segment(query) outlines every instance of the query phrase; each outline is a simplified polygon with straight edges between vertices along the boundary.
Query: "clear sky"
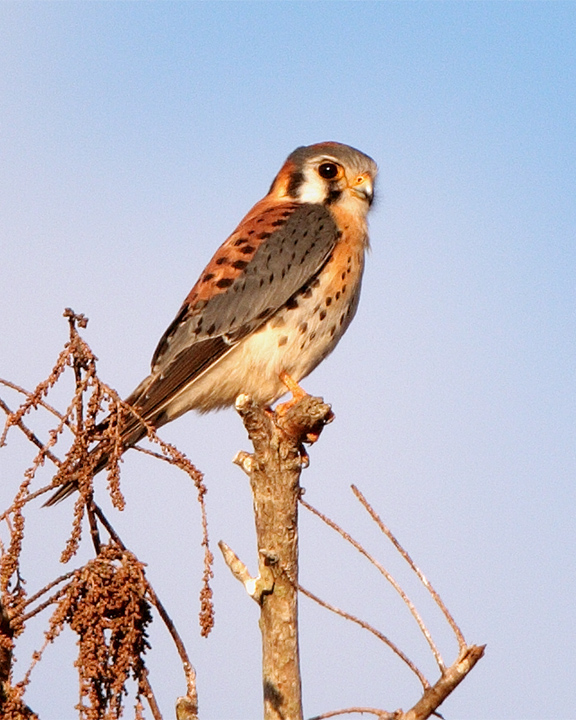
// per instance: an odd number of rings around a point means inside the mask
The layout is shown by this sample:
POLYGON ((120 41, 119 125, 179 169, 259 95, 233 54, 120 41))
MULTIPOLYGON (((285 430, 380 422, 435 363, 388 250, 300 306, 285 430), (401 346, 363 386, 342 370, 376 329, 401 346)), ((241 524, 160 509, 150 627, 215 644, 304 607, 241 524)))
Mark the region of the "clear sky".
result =
MULTIPOLYGON (((154 347, 212 253, 266 189, 288 153, 299 145, 333 139, 359 147, 380 163, 378 201, 371 220, 372 245, 358 317, 335 352, 304 384, 333 404, 337 418, 311 452, 311 465, 302 478, 307 500, 332 516, 394 569, 399 565, 356 506, 348 486, 356 482, 444 596, 469 642, 488 643, 486 657, 441 709, 449 720, 567 720, 573 718, 576 633, 575 510, 576 4, 550 2, 313 2, 4 3, 0 4, 0 375, 31 388, 48 373, 68 333, 61 312, 69 306, 91 318, 85 336, 100 360, 100 375, 125 396, 145 376, 154 347)), ((203 720, 252 720, 261 714, 257 610, 217 556, 215 567, 216 628, 208 641, 199 637, 196 620, 201 569, 199 516, 187 479, 129 452, 124 465, 124 488, 130 510, 113 520, 141 559, 184 636, 197 669, 203 720)), ((302 646, 306 716, 353 704, 405 709, 418 697, 418 684, 384 647, 338 618, 328 617, 302 599, 302 646)), ((256 563, 247 479, 229 461, 247 442, 238 416, 229 411, 209 416, 187 415, 162 431, 205 472, 212 543, 224 538, 254 570, 256 563)), ((366 618, 392 637, 432 676, 433 667, 403 608, 371 570, 314 520, 302 516, 302 584, 334 603, 366 618)), ((47 720, 71 717, 77 691, 71 668, 73 640, 65 637, 36 672, 28 702, 47 720)), ((68 531, 72 504, 36 513, 36 551, 29 553, 29 588, 49 571, 48 553, 58 554, 68 531)), ((150 666, 167 718, 184 687, 172 648, 158 628, 150 666)), ((0 493, 4 505, 26 466, 7 455, 0 493)), ((449 660, 455 647, 425 600, 416 592, 449 660)))

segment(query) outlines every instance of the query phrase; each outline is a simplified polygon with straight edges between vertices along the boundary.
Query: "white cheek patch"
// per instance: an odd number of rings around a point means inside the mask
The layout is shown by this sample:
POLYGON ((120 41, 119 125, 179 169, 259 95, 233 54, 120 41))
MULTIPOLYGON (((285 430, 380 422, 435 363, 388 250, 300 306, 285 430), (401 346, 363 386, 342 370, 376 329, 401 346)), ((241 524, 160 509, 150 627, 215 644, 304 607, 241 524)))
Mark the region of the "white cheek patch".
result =
POLYGON ((301 202, 316 204, 322 204, 326 198, 326 188, 325 181, 317 174, 313 168, 305 168, 304 173, 304 180, 299 189, 299 198, 301 202))

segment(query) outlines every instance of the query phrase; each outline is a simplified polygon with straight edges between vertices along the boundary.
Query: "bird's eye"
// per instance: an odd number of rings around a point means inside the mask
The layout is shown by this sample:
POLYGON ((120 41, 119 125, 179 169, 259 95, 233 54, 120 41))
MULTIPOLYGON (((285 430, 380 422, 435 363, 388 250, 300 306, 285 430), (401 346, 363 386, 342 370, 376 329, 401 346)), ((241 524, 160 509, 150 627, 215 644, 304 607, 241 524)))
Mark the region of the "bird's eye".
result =
POLYGON ((325 179, 334 179, 338 174, 339 170, 338 166, 334 163, 330 162, 326 162, 321 164, 318 168, 318 172, 321 177, 325 179))

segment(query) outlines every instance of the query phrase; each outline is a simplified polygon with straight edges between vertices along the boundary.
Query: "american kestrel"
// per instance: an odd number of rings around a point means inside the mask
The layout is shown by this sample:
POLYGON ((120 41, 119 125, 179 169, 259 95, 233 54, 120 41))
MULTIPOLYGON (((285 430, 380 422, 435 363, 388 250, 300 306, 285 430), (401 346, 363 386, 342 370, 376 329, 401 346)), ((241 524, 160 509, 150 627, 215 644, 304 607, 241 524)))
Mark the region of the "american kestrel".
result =
MULTIPOLYGON (((361 151, 337 142, 327 142, 298 148, 290 154, 274 180, 267 195, 253 207, 211 259, 158 344, 151 363, 151 372, 126 400, 151 426, 159 427, 192 409, 205 412, 233 405, 241 393, 249 394, 258 403, 269 406, 287 392, 287 387, 308 375, 335 347, 357 310, 366 249, 369 245, 367 222, 377 171, 376 163, 361 151)), ((135 445, 147 432, 133 414, 123 420, 121 435, 124 448, 135 445)), ((48 503, 57 502, 75 489, 64 484, 48 503)), ((106 465, 105 455, 97 470, 106 465)))

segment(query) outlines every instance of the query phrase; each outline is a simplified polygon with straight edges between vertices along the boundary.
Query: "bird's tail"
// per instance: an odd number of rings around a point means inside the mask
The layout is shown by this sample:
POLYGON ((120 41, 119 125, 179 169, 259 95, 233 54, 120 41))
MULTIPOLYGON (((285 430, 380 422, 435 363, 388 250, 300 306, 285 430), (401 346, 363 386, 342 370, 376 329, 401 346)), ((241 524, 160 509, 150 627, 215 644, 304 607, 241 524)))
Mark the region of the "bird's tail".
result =
MULTIPOLYGON (((70 472, 72 478, 63 483, 49 499, 44 503, 43 507, 49 507, 58 503, 76 492, 78 488, 78 475, 84 471, 80 467, 70 472)), ((102 447, 103 443, 100 443, 95 449, 90 452, 86 465, 89 466, 93 464, 93 468, 90 468, 90 474, 94 476, 103 470, 108 464, 110 457, 110 451, 102 447), (95 455, 100 455, 97 459, 95 455)))
MULTIPOLYGON (((96 475, 109 466, 110 462, 117 462, 123 452, 137 443, 147 434, 147 428, 132 415, 129 419, 125 418, 120 436, 111 436, 102 438, 95 447, 88 452, 78 452, 72 447, 65 462, 59 470, 55 479, 60 479, 64 480, 53 495, 44 503, 44 507, 53 506, 76 492, 81 480, 91 479, 96 475)), ((99 427, 99 431, 106 430, 108 417, 99 427)))

